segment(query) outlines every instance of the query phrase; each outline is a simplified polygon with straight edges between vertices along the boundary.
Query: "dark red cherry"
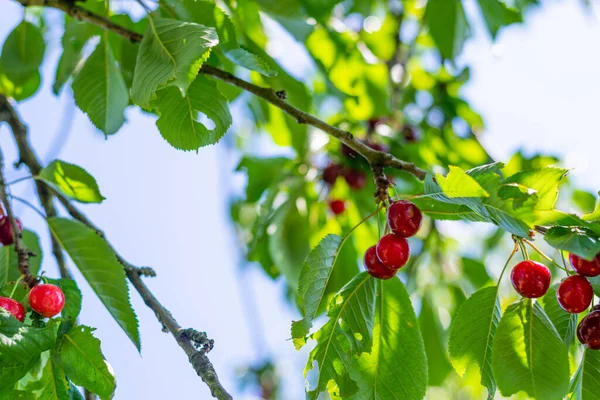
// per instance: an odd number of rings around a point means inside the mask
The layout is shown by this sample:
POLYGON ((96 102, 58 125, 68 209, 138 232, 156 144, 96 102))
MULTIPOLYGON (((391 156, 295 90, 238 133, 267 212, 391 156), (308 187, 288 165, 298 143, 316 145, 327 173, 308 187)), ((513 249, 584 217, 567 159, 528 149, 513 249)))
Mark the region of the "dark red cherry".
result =
POLYGON ((600 275, 600 254, 596 255, 592 260, 587 260, 574 254, 570 254, 569 257, 571 264, 578 274, 589 277, 594 277, 600 275))
POLYGON ((368 248, 364 255, 364 263, 366 268, 370 275, 376 278, 381 279, 389 279, 396 275, 397 270, 390 269, 384 266, 377 256, 376 253, 376 246, 372 246, 368 248))
POLYGON ((363 188, 366 184, 366 176, 364 172, 360 170, 356 169, 349 168, 344 171, 344 177, 348 185, 353 189, 358 190, 363 188))
POLYGON ((25 310, 21 303, 11 298, 4 297, 0 297, 0 308, 4 309, 14 316, 19 321, 23 322, 25 317, 25 310))
POLYGON ((364 143, 365 144, 372 149, 378 151, 384 152, 388 152, 388 147, 382 144, 368 140, 365 140, 364 143))
POLYGON ((549 269, 543 264, 531 260, 527 260, 519 263, 514 267, 511 273, 511 281, 515 289, 521 296, 529 298, 538 298, 544 295, 550 286, 551 276, 549 269))
POLYGON ((343 169, 342 166, 334 163, 329 163, 324 169, 322 175, 322 177, 323 181, 329 185, 334 185, 337 179, 340 175, 341 174, 343 169))
POLYGON ((358 156, 358 152, 357 152, 348 146, 343 143, 341 143, 341 147, 340 150, 342 155, 348 158, 354 159, 355 158, 358 156))
POLYGON ((418 141, 417 140, 417 134, 414 128, 411 127, 407 125, 402 130, 402 135, 406 141, 410 143, 418 141))
MULTIPOLYGON (((14 236, 11 224, 9 218, 5 214, 0 217, 0 242, 4 245, 12 245, 14 242, 14 236)), ((22 225, 18 217, 15 221, 19 229, 22 229, 22 225)))
POLYGON ((557 300, 560 306, 567 312, 576 314, 585 311, 590 305, 594 295, 592 285, 586 278, 580 275, 573 275, 564 280, 559 286, 556 293, 557 300))
POLYGON ((420 227, 422 222, 422 216, 421 212, 417 206, 411 202, 403 200, 392 203, 387 212, 387 218, 390 229, 397 235, 405 237, 410 237, 416 234, 420 227))
POLYGON ((342 214, 345 210, 345 204, 343 200, 336 199, 334 200, 330 200, 329 203, 329 207, 333 214, 338 215, 342 214))
POLYGON ((592 311, 585 317, 582 320, 579 324, 577 330, 577 336, 580 342, 590 349, 595 350, 600 350, 600 311, 592 311))
POLYGON ((380 239, 376 246, 376 253, 381 262, 388 268, 396 270, 404 266, 408 261, 410 257, 410 250, 408 241, 404 238, 394 234, 387 234, 380 239))

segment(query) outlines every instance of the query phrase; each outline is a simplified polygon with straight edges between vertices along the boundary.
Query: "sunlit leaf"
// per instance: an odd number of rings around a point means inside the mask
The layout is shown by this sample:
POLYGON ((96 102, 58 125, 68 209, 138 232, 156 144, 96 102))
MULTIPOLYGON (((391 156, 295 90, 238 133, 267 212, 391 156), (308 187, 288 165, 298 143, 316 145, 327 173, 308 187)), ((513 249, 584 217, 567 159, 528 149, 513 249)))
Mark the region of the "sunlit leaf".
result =
POLYGON ((68 197, 83 203, 100 203, 105 199, 100 192, 98 185, 94 177, 89 174, 86 170, 76 165, 59 160, 54 160, 43 169, 38 177, 68 197))

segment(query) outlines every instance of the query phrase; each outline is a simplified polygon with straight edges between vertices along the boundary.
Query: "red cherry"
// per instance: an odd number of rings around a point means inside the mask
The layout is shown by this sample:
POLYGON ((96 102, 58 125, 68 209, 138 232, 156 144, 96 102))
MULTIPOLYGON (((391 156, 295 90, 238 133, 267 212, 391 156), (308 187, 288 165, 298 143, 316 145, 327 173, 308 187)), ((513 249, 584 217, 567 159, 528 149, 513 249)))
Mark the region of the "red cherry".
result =
POLYGON ((405 126, 402 130, 402 134, 405 140, 410 143, 412 142, 416 142, 417 140, 417 134, 414 128, 413 128, 409 126, 405 126))
POLYGON ((511 273, 511 280, 515 289, 521 296, 529 298, 538 298, 544 295, 550 286, 551 276, 549 269, 543 264, 531 260, 527 260, 519 263, 514 267, 511 273))
POLYGON ((592 285, 586 278, 580 275, 573 275, 564 280, 557 289, 556 295, 559 305, 566 311, 574 314, 581 313, 590 306, 594 294, 592 285))
POLYGON ((7 310, 11 314, 18 320, 23 322, 25 317, 25 310, 21 303, 13 299, 4 297, 0 297, 0 308, 7 310))
POLYGON ((344 177, 348 185, 353 189, 358 190, 363 188, 366 184, 366 176, 364 172, 360 170, 354 169, 346 169, 344 172, 344 177))
POLYGON ((388 268, 397 270, 405 265, 408 261, 410 257, 410 250, 408 242, 405 238, 392 234, 387 234, 380 239, 376 246, 376 253, 381 262, 388 268))
POLYGON ((61 289, 57 286, 50 284, 40 284, 31 289, 28 297, 31 308, 39 314, 46 318, 52 318, 61 312, 65 304, 65 296, 61 289))
POLYGON ((382 144, 374 142, 367 140, 365 140, 364 143, 365 144, 372 149, 378 151, 384 152, 388 152, 388 147, 382 144))
POLYGON ((337 200, 330 200, 329 203, 330 210, 336 215, 339 215, 345 211, 345 204, 343 200, 335 199, 337 200))
POLYGON ((381 262, 377 256, 376 251, 376 246, 372 246, 368 248, 364 255, 364 263, 366 268, 370 275, 376 278, 381 279, 389 279, 396 275, 397 270, 389 269, 381 262))
POLYGON ((578 256, 574 254, 570 254, 569 257, 571 264, 578 274, 589 277, 594 277, 600 275, 600 252, 591 260, 587 260, 578 256))
POLYGON ((390 229, 397 235, 405 237, 410 237, 416 234, 420 227, 422 222, 422 216, 421 212, 417 206, 411 202, 403 200, 392 203, 387 212, 387 218, 390 229))
POLYGON ((358 156, 358 152, 357 152, 348 146, 343 143, 342 142, 340 150, 342 155, 348 158, 354 159, 355 158, 358 156))
MULTIPOLYGON (((6 246, 14 244, 14 236, 11 224, 9 218, 5 214, 0 217, 0 243, 6 246)), ((22 225, 18 217, 15 221, 19 229, 22 229, 22 225)))
POLYGON ((592 311, 585 317, 582 320, 579 324, 577 330, 577 336, 580 342, 590 349, 595 350, 600 350, 600 311, 592 311))
POLYGON ((324 169, 322 174, 322 178, 324 182, 330 185, 334 185, 338 177, 342 172, 342 166, 333 163, 329 163, 324 169))

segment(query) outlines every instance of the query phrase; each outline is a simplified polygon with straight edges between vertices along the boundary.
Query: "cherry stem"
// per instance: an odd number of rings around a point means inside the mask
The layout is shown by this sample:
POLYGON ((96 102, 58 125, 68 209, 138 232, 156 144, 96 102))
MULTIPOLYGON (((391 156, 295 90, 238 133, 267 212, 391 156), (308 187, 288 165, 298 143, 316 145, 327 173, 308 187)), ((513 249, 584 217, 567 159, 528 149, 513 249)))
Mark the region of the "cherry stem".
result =
POLYGON ((20 275, 15 284, 13 288, 9 297, 10 298, 12 299, 21 280, 25 277, 24 275, 20 275))
POLYGON ((503 268, 500 275, 496 286, 499 287, 500 284, 505 271, 513 257, 518 251, 519 247, 518 241, 515 241, 514 247, 503 268))
POLYGON ((8 186, 25 181, 29 180, 33 178, 32 176, 26 176, 14 180, 7 183, 6 182, 6 186, 8 186))
POLYGON ((368 215, 359 222, 353 227, 344 235, 343 240, 344 241, 361 225, 374 216, 377 215, 382 208, 382 206, 377 206, 377 208, 375 211, 368 215))
POLYGON ((558 268, 566 272, 569 277, 568 270, 561 266, 557 263, 551 258, 544 253, 536 246, 533 243, 526 239, 523 239, 523 242, 527 243, 534 250, 544 258, 548 261, 555 265, 558 268))
POLYGON ((523 244, 522 239, 518 238, 515 242, 518 246, 521 251, 522 256, 524 260, 529 260, 529 255, 524 245, 523 244))

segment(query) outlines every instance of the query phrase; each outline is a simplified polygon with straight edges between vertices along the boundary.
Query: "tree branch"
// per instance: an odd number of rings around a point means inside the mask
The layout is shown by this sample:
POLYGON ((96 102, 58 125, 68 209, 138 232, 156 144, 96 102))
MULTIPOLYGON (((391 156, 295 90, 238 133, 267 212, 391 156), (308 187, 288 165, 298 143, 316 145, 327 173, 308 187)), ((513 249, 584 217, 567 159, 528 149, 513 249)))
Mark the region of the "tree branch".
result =
MULTIPOLYGON (((102 231, 96 226, 68 200, 59 193, 52 191, 41 182, 36 181, 40 201, 44 207, 48 216, 56 216, 56 210, 53 204, 53 196, 58 199, 72 217, 87 225, 105 239, 117 257, 118 261, 123 265, 128 278, 148 307, 152 309, 160 323, 171 333, 188 357, 190 362, 197 373, 210 389, 213 396, 221 400, 233 399, 222 386, 214 369, 206 354, 211 348, 204 348, 198 350, 188 335, 181 335, 184 331, 168 310, 160 303, 141 279, 140 270, 125 260, 106 239, 102 231)), ((41 171, 42 167, 27 138, 27 129, 10 103, 4 96, 0 95, 0 120, 4 120, 9 123, 19 150, 21 163, 25 164, 29 169, 34 177, 41 171)), ((0 174, 0 198, 5 199, 3 180, 2 174, 0 174)), ((12 214, 8 201, 4 201, 10 218, 12 214)), ((58 248, 59 252, 62 256, 62 249, 58 248)))
MULTIPOLYGON (((330 125, 316 117, 293 106, 285 101, 284 92, 262 87, 241 79, 223 70, 204 64, 199 72, 215 77, 227 83, 245 90, 265 100, 279 108, 286 113, 296 119, 298 123, 311 125, 338 139, 361 155, 373 166, 390 167, 406 172, 423 181, 427 173, 413 164, 399 159, 388 153, 374 150, 357 139, 349 132, 330 125)), ((103 17, 63 0, 15 0, 24 6, 45 6, 59 9, 79 20, 91 23, 124 37, 133 42, 138 42, 142 40, 142 35, 127 29, 103 17)))

